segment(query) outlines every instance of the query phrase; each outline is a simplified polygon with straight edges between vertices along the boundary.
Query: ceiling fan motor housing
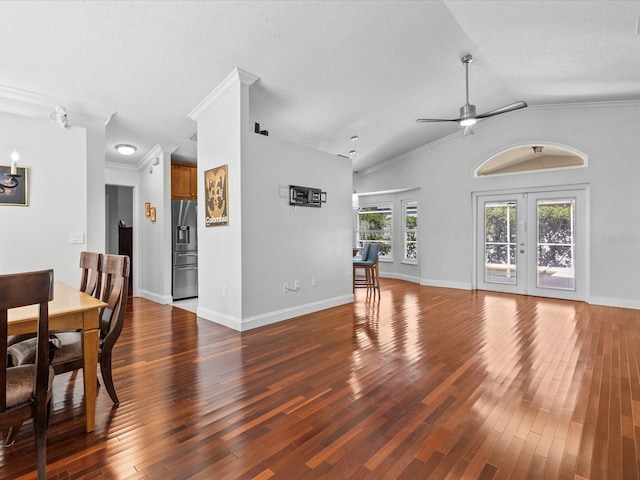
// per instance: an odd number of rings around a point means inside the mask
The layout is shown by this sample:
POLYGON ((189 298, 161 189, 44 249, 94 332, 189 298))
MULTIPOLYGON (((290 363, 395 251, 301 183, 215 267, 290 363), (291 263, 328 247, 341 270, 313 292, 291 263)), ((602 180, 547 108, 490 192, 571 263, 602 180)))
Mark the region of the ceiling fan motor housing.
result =
POLYGON ((466 127, 473 125, 476 121, 476 106, 465 103, 460 109, 460 117, 458 122, 461 126, 466 127))
POLYGON ((476 109, 475 105, 473 105, 466 103, 468 104, 466 104, 460 108, 460 119, 475 118, 476 116, 476 109))

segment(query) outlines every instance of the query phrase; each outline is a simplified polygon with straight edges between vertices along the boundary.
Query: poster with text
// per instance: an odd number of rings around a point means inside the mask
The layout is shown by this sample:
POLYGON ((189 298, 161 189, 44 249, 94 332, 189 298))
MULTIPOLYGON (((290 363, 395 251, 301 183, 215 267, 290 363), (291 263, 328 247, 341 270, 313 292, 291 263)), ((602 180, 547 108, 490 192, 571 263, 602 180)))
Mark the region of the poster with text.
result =
POLYGON ((206 195, 205 200, 206 204, 205 227, 218 226, 225 226, 229 224, 228 209, 228 165, 224 165, 204 172, 205 189, 206 195))

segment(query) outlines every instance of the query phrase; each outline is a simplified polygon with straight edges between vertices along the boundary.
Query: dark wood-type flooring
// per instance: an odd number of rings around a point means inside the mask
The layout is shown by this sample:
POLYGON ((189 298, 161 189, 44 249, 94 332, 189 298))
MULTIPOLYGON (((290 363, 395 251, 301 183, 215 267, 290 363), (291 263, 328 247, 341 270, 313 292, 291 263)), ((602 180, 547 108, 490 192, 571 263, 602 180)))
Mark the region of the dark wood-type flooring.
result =
MULTIPOLYGON (((357 302, 240 334, 196 317, 193 313, 135 298, 130 301, 126 328, 114 352, 116 385, 122 404, 114 409, 104 388, 99 390, 95 433, 84 433, 82 374, 57 376, 48 440, 48 472, 51 479, 433 479, 634 479, 639 477, 640 439, 640 311, 521 296, 426 287, 384 278, 381 302, 367 302, 363 290, 355 292, 357 302)), ((14 447, 0 448, 0 478, 35 479, 32 428, 26 423, 14 447)))

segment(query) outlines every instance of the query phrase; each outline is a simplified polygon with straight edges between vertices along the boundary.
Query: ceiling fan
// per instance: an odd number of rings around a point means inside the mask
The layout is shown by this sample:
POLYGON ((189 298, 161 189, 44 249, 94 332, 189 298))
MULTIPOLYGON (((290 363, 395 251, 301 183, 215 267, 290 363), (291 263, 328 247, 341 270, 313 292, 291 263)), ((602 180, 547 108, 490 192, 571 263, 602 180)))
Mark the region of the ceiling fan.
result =
POLYGON ((469 103, 469 92, 468 67, 472 60, 471 54, 463 56, 461 60, 465 66, 466 88, 466 104, 460 108, 460 118, 454 119, 417 119, 416 122, 456 122, 465 128, 463 134, 465 136, 473 134, 472 126, 480 119, 491 117, 527 107, 526 102, 520 101, 501 107, 479 115, 476 114, 476 106, 469 103))

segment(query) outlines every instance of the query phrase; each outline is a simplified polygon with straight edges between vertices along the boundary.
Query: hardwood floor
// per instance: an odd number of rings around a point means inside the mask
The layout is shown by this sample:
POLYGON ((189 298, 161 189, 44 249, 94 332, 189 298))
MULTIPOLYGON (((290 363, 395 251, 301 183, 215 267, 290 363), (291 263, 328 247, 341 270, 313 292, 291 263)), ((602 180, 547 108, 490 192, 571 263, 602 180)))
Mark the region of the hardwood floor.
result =
MULTIPOLYGON (((51 479, 472 479, 630 479, 639 478, 640 440, 640 311, 594 306, 581 303, 521 296, 424 287, 383 278, 381 302, 365 302, 365 291, 356 291, 357 302, 240 334, 204 320, 197 320, 193 313, 135 298, 129 304, 127 325, 114 351, 114 377, 121 404, 113 409, 105 389, 99 389, 95 433, 84 434, 82 411, 82 375, 65 374, 56 378, 48 442, 48 474, 51 479)), ((0 478, 35 479, 32 428, 25 424, 14 447, 0 448, 0 478)))

